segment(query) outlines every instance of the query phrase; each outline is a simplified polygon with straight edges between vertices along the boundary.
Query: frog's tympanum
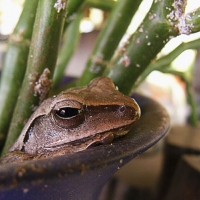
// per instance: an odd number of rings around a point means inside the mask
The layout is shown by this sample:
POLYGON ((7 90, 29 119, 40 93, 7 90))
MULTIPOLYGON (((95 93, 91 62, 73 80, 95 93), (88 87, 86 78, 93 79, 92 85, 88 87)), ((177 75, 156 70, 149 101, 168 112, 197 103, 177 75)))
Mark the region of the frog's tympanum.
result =
POLYGON ((140 115, 140 109, 137 103, 131 98, 119 92, 110 78, 100 77, 91 81, 88 85, 84 87, 68 89, 57 96, 44 100, 42 104, 37 109, 30 118, 26 124, 20 136, 11 148, 9 153, 2 158, 2 163, 11 162, 19 162, 25 160, 52 157, 84 150, 91 146, 99 144, 108 144, 112 142, 114 138, 121 136, 127 133, 135 121, 139 119, 140 115))

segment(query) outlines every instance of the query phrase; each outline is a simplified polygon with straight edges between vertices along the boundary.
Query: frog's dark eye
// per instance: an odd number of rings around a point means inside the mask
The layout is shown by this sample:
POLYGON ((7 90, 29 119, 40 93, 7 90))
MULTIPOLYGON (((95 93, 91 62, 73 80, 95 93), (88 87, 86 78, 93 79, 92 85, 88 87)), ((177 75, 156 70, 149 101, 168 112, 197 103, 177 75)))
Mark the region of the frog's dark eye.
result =
POLYGON ((56 116, 57 114, 60 118, 67 119, 73 117, 79 114, 80 112, 81 114, 81 110, 76 108, 66 107, 64 108, 62 108, 57 111, 56 112, 56 116))
POLYGON ((54 109, 52 113, 52 116, 53 120, 56 124, 57 125, 63 128, 74 128, 80 125, 85 119, 83 110, 82 106, 79 102, 70 100, 72 101, 66 101, 58 103, 54 109))

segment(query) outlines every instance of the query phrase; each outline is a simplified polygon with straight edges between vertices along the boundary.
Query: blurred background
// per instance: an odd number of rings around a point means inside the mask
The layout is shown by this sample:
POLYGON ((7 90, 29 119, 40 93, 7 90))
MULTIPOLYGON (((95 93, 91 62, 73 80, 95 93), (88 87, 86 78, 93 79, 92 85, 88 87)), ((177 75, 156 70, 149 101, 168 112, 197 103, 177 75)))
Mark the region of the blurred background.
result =
MULTIPOLYGON (((155 71, 150 74, 146 80, 137 90, 160 101, 167 109, 171 116, 171 123, 185 123, 188 113, 188 109, 185 97, 184 85, 180 79, 171 75, 167 75, 156 71, 155 71)), ((93 8, 89 8, 85 11, 85 15, 80 25, 81 39, 77 49, 66 70, 66 75, 70 76, 79 77, 83 72, 87 59, 91 52, 98 34, 107 16, 109 14, 101 10, 93 8)), ((11 34, 19 18, 24 0, 0 0, 0 69, 1 69, 7 46, 8 35, 11 34)), ((186 50, 172 63, 173 67, 179 70, 188 73, 192 72, 196 56, 196 51, 192 50, 186 50)), ((131 24, 127 31, 127 35, 125 35, 121 42, 123 43, 129 35, 135 31, 151 6, 152 0, 144 0, 133 19, 131 24)), ((173 39, 167 43, 165 47, 160 54, 166 54, 176 47, 182 42, 187 42, 200 37, 200 32, 189 36, 183 35, 173 39)), ((187 12, 192 10, 200 6, 200 1, 192 0, 188 0, 187 12)))

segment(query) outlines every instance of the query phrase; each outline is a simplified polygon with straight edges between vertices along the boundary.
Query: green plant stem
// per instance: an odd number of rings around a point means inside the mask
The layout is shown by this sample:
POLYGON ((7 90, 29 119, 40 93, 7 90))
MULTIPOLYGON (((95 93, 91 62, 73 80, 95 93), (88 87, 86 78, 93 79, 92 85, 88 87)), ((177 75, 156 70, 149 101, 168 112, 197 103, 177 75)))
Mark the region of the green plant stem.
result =
MULTIPOLYGON (((195 33, 200 31, 200 8, 198 8, 191 12, 186 14, 184 18, 184 21, 182 22, 186 23, 183 25, 186 27, 186 31, 187 29, 189 33, 188 34, 195 33)), ((187 34, 187 30, 186 33, 187 34)))
POLYGON ((71 22, 72 21, 75 19, 76 15, 76 14, 82 6, 86 0, 68 0, 67 5, 67 12, 66 21, 64 26, 64 30, 66 29, 71 22))
POLYGON ((5 141, 8 130, 10 123, 12 114, 16 103, 20 88, 22 83, 26 68, 28 56, 29 49, 31 40, 32 32, 38 0, 26 0, 24 4, 24 8, 17 24, 12 35, 9 38, 7 54, 6 55, 3 66, 3 70, 1 78, 0 89, 0 151, 5 141))
POLYGON ((79 41, 80 35, 79 27, 83 14, 83 12, 78 12, 80 13, 77 13, 75 20, 71 23, 66 31, 65 30, 64 39, 65 39, 61 49, 57 60, 57 64, 53 77, 53 84, 52 86, 54 90, 59 84, 64 74, 65 69, 72 56, 75 51, 79 41))
POLYGON ((145 79, 152 71, 157 70, 161 70, 166 68, 170 66, 171 62, 184 51, 188 49, 198 49, 200 46, 200 39, 198 39, 193 41, 185 43, 182 43, 173 50, 173 51, 166 55, 160 58, 154 62, 151 63, 141 75, 137 80, 135 86, 134 84, 134 88, 137 88, 145 79))
POLYGON ((95 47, 87 62, 86 67, 78 83, 78 85, 84 85, 94 78, 100 76, 104 73, 105 70, 107 65, 114 53, 116 48, 118 45, 128 26, 141 1, 142 0, 124 0, 122 1, 118 1, 110 14, 110 15, 103 29, 98 37, 95 47))
POLYGON ((117 3, 112 0, 86 0, 85 4, 83 5, 86 6, 96 8, 106 11, 111 11, 111 10, 115 5, 117 3))
POLYGON ((129 94, 134 84, 138 78, 160 51, 163 47, 170 39, 170 38, 179 34, 175 25, 175 23, 171 23, 168 16, 174 9, 173 4, 174 0, 164 0, 160 1, 154 1, 151 7, 149 12, 142 23, 133 36, 126 50, 125 59, 123 55, 119 57, 114 64, 114 68, 109 71, 108 75, 115 83, 119 88, 119 90, 126 94, 129 94))
POLYGON ((56 63, 58 49, 65 19, 66 11, 66 7, 60 10, 55 8, 55 0, 40 0, 38 6, 31 44, 26 73, 14 112, 11 125, 9 131, 3 151, 3 155, 7 152, 9 148, 18 137, 23 127, 25 122, 30 116, 36 106, 38 106, 40 100, 43 95, 48 93, 49 88, 51 80, 56 63), (40 76, 43 73, 45 80, 42 80, 40 76), (45 69, 51 73, 44 74, 45 69))
POLYGON ((186 86, 187 99, 188 103, 189 104, 191 109, 189 119, 190 123, 192 126, 196 126, 198 122, 198 120, 197 105, 194 98, 194 94, 193 94, 191 85, 190 81, 188 81, 187 77, 186 79, 185 73, 179 71, 168 69, 159 70, 162 71, 160 72, 172 74, 178 76, 185 82, 186 86))

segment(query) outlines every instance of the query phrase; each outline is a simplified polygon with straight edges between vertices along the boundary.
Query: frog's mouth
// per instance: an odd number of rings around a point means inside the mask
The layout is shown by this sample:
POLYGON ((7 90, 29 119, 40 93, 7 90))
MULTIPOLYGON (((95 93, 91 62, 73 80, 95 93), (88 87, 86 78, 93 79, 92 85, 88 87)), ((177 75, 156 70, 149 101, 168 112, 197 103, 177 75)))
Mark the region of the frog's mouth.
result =
POLYGON ((62 150, 63 152, 67 153, 71 153, 81 151, 93 146, 95 146, 103 144, 111 144, 115 138, 125 135, 130 129, 131 124, 130 126, 126 126, 114 129, 110 131, 105 132, 96 134, 96 136, 92 136, 84 138, 71 142, 66 143, 61 145, 57 145, 45 146, 44 149, 49 152, 62 150))

